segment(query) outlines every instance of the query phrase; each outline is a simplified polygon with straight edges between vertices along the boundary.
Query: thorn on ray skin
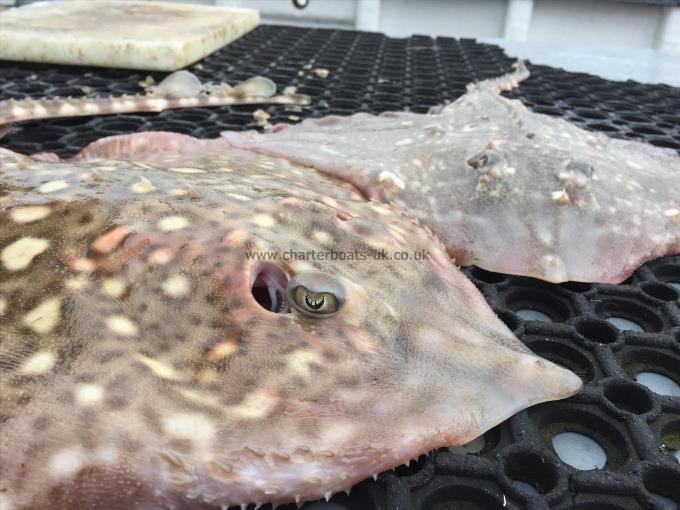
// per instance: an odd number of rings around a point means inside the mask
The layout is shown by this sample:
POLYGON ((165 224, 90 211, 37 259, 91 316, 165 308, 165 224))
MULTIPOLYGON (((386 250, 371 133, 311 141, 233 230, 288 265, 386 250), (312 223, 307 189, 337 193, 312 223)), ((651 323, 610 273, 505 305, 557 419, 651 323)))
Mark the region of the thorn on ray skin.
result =
POLYGON ((327 491, 323 496, 326 501, 330 501, 331 497, 332 497, 332 493, 331 491, 327 491))

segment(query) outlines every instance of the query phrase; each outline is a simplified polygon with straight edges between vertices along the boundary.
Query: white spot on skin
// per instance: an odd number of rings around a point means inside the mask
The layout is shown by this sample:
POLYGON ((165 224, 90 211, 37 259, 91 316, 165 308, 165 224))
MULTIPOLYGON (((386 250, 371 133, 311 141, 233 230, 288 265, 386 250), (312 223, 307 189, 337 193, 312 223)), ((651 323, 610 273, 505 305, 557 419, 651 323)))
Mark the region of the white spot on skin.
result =
POLYGON ((150 254, 149 259, 149 263, 157 265, 162 265, 167 263, 172 260, 174 256, 174 252, 169 248, 159 248, 150 254))
POLYGON ((132 185, 131 189, 133 193, 144 194, 149 193, 155 190, 155 188, 151 182, 147 178, 140 176, 139 178, 140 180, 132 185))
POLYGON ((397 193, 404 190, 406 186, 404 181, 392 172, 388 171, 382 171, 378 176, 378 180, 383 188, 388 192, 397 193))
POLYGON ((4 495, 5 494, 0 494, 0 510, 13 510, 14 508, 10 502, 9 498, 4 495))
POLYGON ((73 291, 77 291, 85 289, 89 285, 89 281, 87 277, 83 275, 80 275, 75 277, 69 278, 65 283, 66 288, 73 291))
POLYGON ((221 408, 222 407, 222 403, 219 398, 213 395, 206 395, 200 392, 196 391, 180 388, 176 390, 182 395, 182 396, 191 401, 197 403, 214 407, 221 408))
POLYGON ((105 278, 102 282, 101 286, 104 293, 111 297, 116 298, 120 298, 125 292, 126 288, 126 284, 121 279, 117 278, 105 278))
POLYGON ((50 332, 58 323, 60 319, 61 303, 60 298, 52 298, 44 301, 37 306, 23 317, 23 324, 38 334, 45 334, 50 332))
POLYGON ((37 189, 38 193, 47 194, 65 189, 69 187, 69 185, 66 181, 62 180, 56 180, 54 181, 50 181, 41 185, 37 189))
POLYGON ((293 272, 299 272, 316 270, 315 266, 308 262, 303 260, 294 260, 290 262, 290 266, 293 272))
POLYGON ((141 355, 137 355, 135 359, 146 366, 157 376, 163 379, 178 381, 184 378, 171 366, 160 361, 141 355))
POLYGON ((170 216, 164 218, 159 221, 158 226, 162 231, 167 232, 173 231, 180 230, 187 227, 190 223, 186 218, 178 216, 170 216))
POLYGON ((79 258, 71 261, 71 269, 78 272, 85 273, 89 273, 93 272, 96 268, 95 262, 87 258, 79 258))
POLYGON ((52 456, 49 463, 49 467, 52 475, 56 478, 69 478, 76 474, 81 468, 83 464, 83 454, 79 450, 73 449, 64 449, 52 456))
POLYGON ((35 257, 48 249, 49 243, 47 240, 33 237, 25 237, 16 241, 5 248, 0 255, 0 259, 5 267, 11 271, 16 271, 27 268, 32 262, 35 257))
POLYGON ((7 303, 6 299, 2 298, 0 298, 0 316, 4 315, 5 312, 7 308, 7 303))
POLYGON ((102 401, 104 397, 104 391, 100 386, 92 384, 79 384, 76 388, 75 392, 76 402, 82 406, 89 406, 94 405, 102 401))
POLYGON ((227 340, 218 344, 212 348, 209 354, 209 358, 213 361, 219 361, 223 360, 231 355, 238 350, 238 344, 234 341, 227 340))
POLYGON ((186 174, 194 174, 205 173, 205 170, 200 169, 196 168, 186 167, 177 167, 173 168, 168 169, 174 172, 186 174))
POLYGON ((57 357, 55 353, 48 351, 39 351, 27 359, 18 369, 19 374, 24 375, 39 375, 50 371, 56 363, 57 357))
POLYGON ((325 196, 321 198, 321 202, 334 208, 339 208, 340 206, 336 200, 331 197, 325 196))
POLYGON ((397 146, 402 146, 409 145, 413 143, 413 139, 409 138, 408 138, 397 141, 395 144, 397 146))
POLYGON ((321 364, 322 360, 318 354, 312 351, 299 350, 287 356, 286 363, 289 373, 294 376, 298 376, 304 379, 308 379, 312 375, 311 370, 311 366, 314 364, 321 364))
POLYGON ((119 457, 118 450, 113 447, 102 447, 95 451, 95 457, 99 462, 107 464, 113 464, 117 462, 119 457))
POLYGON ((256 225, 264 228, 268 228, 273 227, 276 223, 275 219, 271 215, 265 214, 259 214, 251 217, 251 222, 256 225))
POLYGON ((197 414, 184 413, 175 415, 165 419, 164 424, 164 428, 167 433, 179 438, 207 442, 213 439, 216 432, 214 427, 207 417, 197 414))
POLYGON ((315 231, 313 234, 314 239, 318 241, 320 243, 324 245, 329 244, 332 240, 331 236, 326 232, 322 231, 315 231))
POLYGON ((63 103, 60 107, 59 110, 59 114, 65 116, 71 116, 77 113, 77 108, 71 104, 67 103, 63 103))
POLYGON ((356 426, 348 421, 337 420, 335 422, 327 424, 321 432, 322 436, 322 441, 327 444, 336 444, 345 442, 355 437, 357 433, 356 426))
POLYGON ((249 197, 241 194, 235 193, 227 193, 228 196, 237 200, 242 201, 248 201, 253 200, 249 197))
POLYGON ((667 217, 674 217, 680 215, 680 210, 679 210, 675 208, 671 208, 664 211, 664 215, 667 217))
POLYGON ((279 399, 266 390, 257 390, 247 395, 241 404, 229 407, 232 413, 242 418, 259 419, 268 415, 274 409, 279 399))
POLYGON ((189 292, 190 288, 190 284, 189 280, 185 277, 181 275, 171 275, 162 285, 162 289, 167 296, 174 298, 178 298, 184 296, 189 292))
POLYGON ((100 112, 101 110, 98 104, 97 104, 93 102, 88 102, 83 105, 83 110, 89 114, 96 114, 100 112))
POLYGON ((556 191, 552 192, 551 195, 553 202, 558 205, 566 205, 570 202, 568 193, 564 190, 556 191))
POLYGON ((11 112, 12 116, 20 118, 25 116, 28 113, 26 109, 20 106, 16 105, 12 107, 11 112))
POLYGON ((375 202, 371 202, 369 205, 372 209, 380 215, 384 216, 392 214, 392 212, 387 206, 375 202))
POLYGON ((557 275, 563 273, 563 264, 561 260, 557 257, 553 255, 545 255, 542 259, 544 263, 544 267, 548 268, 548 275, 557 275))
POLYGON ((10 212, 10 218, 16 223, 23 224, 30 223, 41 220, 49 216, 51 211, 49 207, 45 206, 28 206, 26 207, 22 207, 15 209, 10 212))
POLYGON ((117 315, 107 318, 105 322, 108 328, 113 332, 119 335, 124 336, 135 336, 138 332, 138 328, 131 320, 126 317, 122 315, 117 315))

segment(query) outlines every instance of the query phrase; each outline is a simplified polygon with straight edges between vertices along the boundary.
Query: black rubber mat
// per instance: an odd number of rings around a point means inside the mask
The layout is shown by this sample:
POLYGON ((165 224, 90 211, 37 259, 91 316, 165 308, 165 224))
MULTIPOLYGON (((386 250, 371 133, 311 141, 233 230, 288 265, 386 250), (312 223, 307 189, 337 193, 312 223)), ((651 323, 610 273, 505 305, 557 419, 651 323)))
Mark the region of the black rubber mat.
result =
MULTIPOLYGON (((568 400, 536 406, 520 413, 496 427, 465 449, 445 449, 420 457, 419 461, 358 485, 349 496, 337 494, 329 505, 312 504, 307 507, 334 509, 542 509, 666 509, 680 506, 680 465, 673 453, 680 449, 680 397, 657 394, 635 380, 638 374, 654 373, 680 385, 680 257, 667 257, 646 264, 622 285, 584 284, 555 285, 468 268, 466 272, 505 322, 534 352, 574 370, 587 383, 580 394, 568 400), (602 469, 578 470, 560 459, 553 446, 553 437, 567 431, 589 436, 603 448, 607 460, 602 469)), ((397 40, 373 33, 263 26, 191 68, 201 79, 234 82, 258 74, 270 77, 281 86, 294 85, 314 99, 310 108, 265 107, 274 122, 295 122, 305 117, 393 110, 427 111, 430 107, 462 95, 468 82, 507 73, 513 60, 498 47, 464 40, 418 36, 397 40)), ((609 81, 581 73, 570 73, 544 66, 529 65, 532 77, 510 96, 518 97, 535 111, 563 117, 584 128, 680 150, 680 90, 669 86, 609 81)), ((21 123, 2 140, 2 146, 21 152, 55 151, 62 156, 71 155, 91 141, 108 135, 149 130, 169 130, 205 137, 216 137, 221 130, 252 128, 254 106, 213 109, 171 111, 156 115, 120 115, 113 117, 67 119, 21 123)), ((147 73, 0 62, 0 99, 62 95, 139 93, 147 73)), ((151 73, 158 82, 163 74, 151 73)))

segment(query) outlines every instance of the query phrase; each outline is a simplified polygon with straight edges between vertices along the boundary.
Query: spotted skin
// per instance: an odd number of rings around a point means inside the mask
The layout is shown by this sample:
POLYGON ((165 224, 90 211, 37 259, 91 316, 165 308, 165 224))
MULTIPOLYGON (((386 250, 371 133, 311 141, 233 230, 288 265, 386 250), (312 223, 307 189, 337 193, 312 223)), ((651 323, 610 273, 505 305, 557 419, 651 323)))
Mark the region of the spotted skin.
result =
POLYGON ((637 142, 614 139, 579 128, 567 121, 529 111, 520 101, 507 99, 498 94, 530 76, 521 63, 514 74, 468 86, 468 93, 435 114, 387 113, 376 116, 363 113, 350 116, 306 120, 298 125, 278 125, 272 133, 226 132, 222 135, 237 147, 286 158, 355 184, 369 197, 391 203, 415 216, 438 235, 451 255, 460 265, 477 265, 491 271, 535 277, 552 282, 574 281, 620 283, 646 261, 680 252, 680 158, 675 151, 637 142))
POLYGON ((390 205, 369 201, 351 185, 287 161, 217 145, 201 145, 182 135, 152 133, 100 142, 73 162, 41 161, 0 150, 0 507, 4 509, 61 508, 218 508, 234 504, 305 501, 346 489, 374 473, 399 465, 438 446, 465 443, 530 404, 573 395, 582 384, 574 374, 530 353, 494 314, 474 286, 459 272, 430 231, 390 205), (258 274, 269 271, 290 278, 312 269, 334 276, 346 290, 346 302, 336 315, 320 320, 292 310, 278 314, 262 307, 251 289, 258 274), (255 260, 247 255, 332 249, 338 251, 430 252, 424 260, 255 260))

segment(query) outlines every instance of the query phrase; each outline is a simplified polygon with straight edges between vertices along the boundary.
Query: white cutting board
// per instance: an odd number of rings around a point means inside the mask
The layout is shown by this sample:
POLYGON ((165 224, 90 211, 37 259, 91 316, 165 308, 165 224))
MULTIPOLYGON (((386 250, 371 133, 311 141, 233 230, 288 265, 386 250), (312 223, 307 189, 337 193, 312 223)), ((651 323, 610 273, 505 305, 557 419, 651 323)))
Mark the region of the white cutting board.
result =
POLYGON ((73 0, 60 2, 30 4, 25 7, 0 11, 0 59, 44 63, 82 65, 164 71, 174 71, 193 63, 247 33, 259 24, 259 14, 257 10, 159 2, 96 0, 73 0))

